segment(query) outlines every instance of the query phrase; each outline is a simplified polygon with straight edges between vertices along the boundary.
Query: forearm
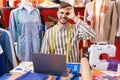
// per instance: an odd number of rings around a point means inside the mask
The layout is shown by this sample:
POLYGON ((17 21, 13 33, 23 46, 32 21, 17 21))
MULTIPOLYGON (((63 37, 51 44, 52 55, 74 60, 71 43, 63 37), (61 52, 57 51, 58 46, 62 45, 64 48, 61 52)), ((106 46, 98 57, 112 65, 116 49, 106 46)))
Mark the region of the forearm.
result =
POLYGON ((90 39, 94 37, 95 35, 95 33, 91 26, 90 26, 86 23, 82 21, 79 19, 78 18, 75 24, 76 27, 78 31, 78 34, 79 38, 88 39, 90 39))

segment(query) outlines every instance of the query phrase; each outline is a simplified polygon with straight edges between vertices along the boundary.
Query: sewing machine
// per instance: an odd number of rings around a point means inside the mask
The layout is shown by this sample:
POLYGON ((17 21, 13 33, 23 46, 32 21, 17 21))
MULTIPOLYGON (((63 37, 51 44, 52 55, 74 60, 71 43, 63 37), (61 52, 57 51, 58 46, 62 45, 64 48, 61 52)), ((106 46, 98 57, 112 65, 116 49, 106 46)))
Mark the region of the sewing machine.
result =
MULTIPOLYGON (((107 70, 108 70, 109 64, 111 64, 111 63, 107 62, 107 60, 105 59, 101 60, 100 58, 100 54, 101 56, 104 52, 105 53, 110 57, 107 58, 114 57, 115 57, 116 51, 116 47, 114 45, 108 44, 105 42, 99 42, 99 43, 91 45, 88 49, 89 55, 89 63, 93 70, 94 69, 107 70)), ((112 66, 114 66, 114 63, 113 64, 112 62, 112 66)), ((116 69, 116 66, 115 67, 116 69)))

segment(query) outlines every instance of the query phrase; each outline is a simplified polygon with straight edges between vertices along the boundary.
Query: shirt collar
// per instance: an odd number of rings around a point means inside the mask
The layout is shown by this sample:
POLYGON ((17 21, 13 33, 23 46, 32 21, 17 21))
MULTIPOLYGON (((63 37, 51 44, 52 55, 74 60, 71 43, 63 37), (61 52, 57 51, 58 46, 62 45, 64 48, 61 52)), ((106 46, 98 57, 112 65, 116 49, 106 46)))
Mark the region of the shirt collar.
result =
POLYGON ((57 23, 56 26, 57 24, 57 28, 59 31, 63 31, 68 30, 70 23, 67 23, 65 27, 61 28, 57 23))
MULTIPOLYGON (((19 8, 20 10, 25 9, 23 5, 21 4, 19 4, 19 8)), ((36 9, 31 6, 31 11, 32 11, 36 9)))

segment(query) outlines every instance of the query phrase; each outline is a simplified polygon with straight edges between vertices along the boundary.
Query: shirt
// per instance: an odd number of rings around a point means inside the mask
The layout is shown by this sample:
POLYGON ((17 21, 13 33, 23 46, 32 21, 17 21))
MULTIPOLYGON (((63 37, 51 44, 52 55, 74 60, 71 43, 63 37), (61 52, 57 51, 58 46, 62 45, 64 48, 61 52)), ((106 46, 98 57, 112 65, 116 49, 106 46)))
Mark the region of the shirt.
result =
MULTIPOLYGON (((69 54, 68 61, 69 62, 73 62, 75 63, 80 62, 80 58, 79 47, 79 41, 82 39, 86 39, 86 40, 90 39, 95 36, 94 30, 88 25, 84 22, 79 19, 78 20, 75 25, 72 25, 72 29, 70 37, 71 38, 70 41, 70 50, 68 56, 69 54)), ((56 27, 56 30, 54 42, 55 46, 54 44, 55 47, 54 50, 55 50, 54 54, 65 55, 66 55, 67 42, 69 41, 67 41, 68 35, 68 26, 64 28, 61 29, 59 26, 60 25, 55 25, 55 26, 47 30, 45 33, 42 44, 41 53, 46 53, 50 54, 51 52, 51 44, 53 43, 51 43, 53 31, 53 28, 56 27)))
POLYGON ((3 51, 0 55, 0 76, 6 73, 7 73, 16 66, 17 66, 17 62, 14 51, 13 50, 13 45, 12 47, 11 43, 12 45, 11 38, 10 34, 7 30, 3 29, 0 28, 0 44, 3 51))
POLYGON ((119 11, 120 7, 120 0, 115 0, 116 2, 116 6, 118 14, 118 20, 117 25, 118 23, 117 28, 116 36, 119 37, 120 37, 120 9, 119 11))
POLYGON ((40 29, 41 25, 41 20, 39 10, 32 7, 31 6, 31 10, 28 14, 27 8, 26 10, 21 4, 19 7, 20 8, 17 8, 11 11, 10 15, 9 30, 12 36, 13 42, 16 41, 17 37, 16 30, 17 32, 16 24, 17 16, 16 18, 17 14, 17 9, 18 11, 18 41, 19 45, 18 45, 19 47, 18 52, 20 53, 17 53, 18 58, 22 61, 28 61, 32 60, 32 53, 35 53, 40 52, 40 40, 42 40, 38 37, 40 37, 39 31, 40 33, 41 27, 40 29))

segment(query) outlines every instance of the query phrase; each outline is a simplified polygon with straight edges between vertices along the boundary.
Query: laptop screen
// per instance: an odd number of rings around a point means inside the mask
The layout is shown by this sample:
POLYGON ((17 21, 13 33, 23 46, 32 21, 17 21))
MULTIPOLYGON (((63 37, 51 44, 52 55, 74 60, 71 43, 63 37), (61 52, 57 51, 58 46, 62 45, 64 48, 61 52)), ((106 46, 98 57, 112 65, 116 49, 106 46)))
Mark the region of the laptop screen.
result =
POLYGON ((33 53, 32 58, 33 58, 34 72, 38 73, 42 73, 56 75, 60 75, 60 76, 64 74, 66 71, 66 59, 65 55, 61 55, 51 54, 47 54, 33 53))

